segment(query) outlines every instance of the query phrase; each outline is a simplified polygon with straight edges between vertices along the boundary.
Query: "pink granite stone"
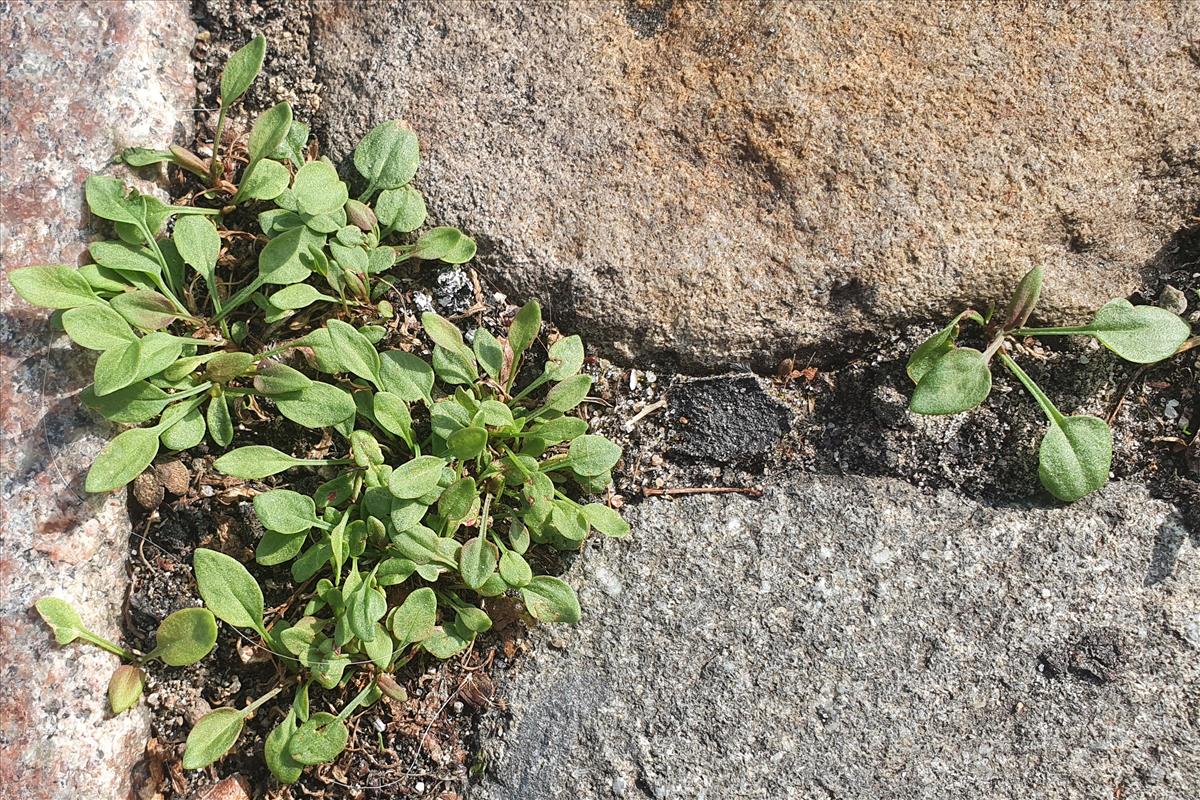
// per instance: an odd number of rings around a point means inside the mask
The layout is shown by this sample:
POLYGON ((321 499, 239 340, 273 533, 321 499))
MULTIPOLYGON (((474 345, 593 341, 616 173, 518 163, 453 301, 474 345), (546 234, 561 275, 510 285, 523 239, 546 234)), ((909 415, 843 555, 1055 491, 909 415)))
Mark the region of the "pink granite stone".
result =
MULTIPOLYGON (((80 644, 58 647, 31 607, 36 598, 50 593, 71 601, 94 631, 119 640, 120 616, 125 597, 128 524, 123 493, 88 497, 81 490, 87 467, 111 430, 79 405, 78 394, 90 380, 92 358, 52 331, 46 311, 27 307, 5 281, 0 282, 0 587, 0 798, 119 798, 132 794, 130 771, 144 750, 149 720, 139 709, 115 718, 106 708, 105 689, 116 658, 80 644)), ((4 272, 34 263, 77 263, 91 234, 81 186, 88 173, 105 170, 114 153, 126 145, 164 146, 190 125, 194 95, 189 54, 195 32, 184 0, 152 2, 0 2, 0 133, 3 157, 0 161, 0 265, 4 272)))

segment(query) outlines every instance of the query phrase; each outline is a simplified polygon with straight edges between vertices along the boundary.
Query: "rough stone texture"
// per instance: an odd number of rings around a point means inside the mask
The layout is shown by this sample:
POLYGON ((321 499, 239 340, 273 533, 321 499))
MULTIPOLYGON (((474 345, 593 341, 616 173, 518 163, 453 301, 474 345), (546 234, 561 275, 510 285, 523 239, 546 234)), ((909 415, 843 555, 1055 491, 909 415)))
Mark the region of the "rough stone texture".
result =
MULTIPOLYGON (((37 597, 51 593, 73 601, 85 622, 100 634, 119 640, 128 532, 123 495, 85 497, 82 477, 106 434, 80 405, 76 394, 90 381, 91 363, 51 329, 45 311, 27 307, 4 280, 0 285, 0 406, 3 410, 0 463, 0 712, 0 798, 118 798, 129 794, 129 769, 142 752, 148 723, 144 710, 113 718, 106 708, 105 689, 117 659, 94 648, 56 645, 30 606, 37 597)), ((90 173, 104 169, 111 154, 127 144, 166 145, 189 120, 193 96, 187 55, 194 33, 186 2, 110 3, 0 2, 0 49, 4 50, 0 87, 0 178, 4 187, 0 203, 0 262, 4 271, 34 263, 76 263, 89 234, 81 183, 90 173)))
POLYGON ((312 65, 322 90, 316 124, 338 159, 374 124, 389 117, 406 118, 420 134, 425 160, 417 182, 427 193, 434 219, 461 225, 479 239, 489 275, 524 296, 541 297, 557 319, 620 356, 708 368, 742 361, 767 366, 803 347, 848 341, 845 335, 949 312, 965 302, 997 301, 1033 262, 1051 268, 1042 308, 1046 320, 1078 320, 1108 299, 1140 289, 1142 271, 1200 201, 1200 4, 1193 0, 1034 4, 649 1, 542 4, 478 2, 338 3, 262 7, 207 0, 218 23, 286 19, 309 30, 301 42, 293 34, 279 63, 312 65))
POLYGON ((545 798, 678 798, 682 800, 836 798, 1179 798, 1200 796, 1200 736, 1195 723, 1200 673, 1200 550, 1194 540, 1183 544, 1164 579, 1150 580, 1156 541, 1184 537, 1177 512, 1133 484, 1116 483, 1070 508, 986 507, 945 492, 929 495, 894 480, 816 479, 775 486, 759 501, 729 496, 647 501, 632 510, 633 539, 591 544, 566 577, 579 591, 586 621, 575 628, 549 630, 501 686, 513 714, 508 732, 484 737, 489 771, 472 800, 541 800, 545 798), (1047 669, 1047 653, 1065 653, 1066 674, 1047 669))

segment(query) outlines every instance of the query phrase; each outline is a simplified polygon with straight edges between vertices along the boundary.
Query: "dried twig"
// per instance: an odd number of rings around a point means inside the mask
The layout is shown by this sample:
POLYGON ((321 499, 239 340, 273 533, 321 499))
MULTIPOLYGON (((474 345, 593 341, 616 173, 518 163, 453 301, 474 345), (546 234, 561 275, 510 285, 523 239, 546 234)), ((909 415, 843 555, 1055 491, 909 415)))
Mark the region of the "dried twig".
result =
POLYGON ((643 487, 643 494, 648 497, 659 496, 673 496, 703 494, 740 494, 755 497, 761 497, 764 491, 759 487, 668 487, 664 488, 648 487, 643 487))
POLYGON ((624 425, 624 430, 627 432, 632 431, 635 425, 647 416, 665 407, 667 402, 664 398, 647 406, 627 421, 624 425))

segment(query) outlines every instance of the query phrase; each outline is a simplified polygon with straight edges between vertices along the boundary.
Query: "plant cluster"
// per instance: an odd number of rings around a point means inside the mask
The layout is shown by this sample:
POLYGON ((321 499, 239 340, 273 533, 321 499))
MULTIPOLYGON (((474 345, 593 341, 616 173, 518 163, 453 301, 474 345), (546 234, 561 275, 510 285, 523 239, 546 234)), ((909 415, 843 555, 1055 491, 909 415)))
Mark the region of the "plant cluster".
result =
POLYGON ((1108 479, 1112 458, 1112 433, 1106 421, 1091 415, 1064 415, 1008 352, 1011 341, 1023 337, 1081 335, 1093 337, 1122 359, 1139 364, 1151 364, 1167 359, 1184 348, 1191 331, 1187 323, 1174 313, 1158 307, 1132 304, 1126 299, 1113 299, 1102 307, 1088 324, 1070 327, 1024 327, 1040 298, 1043 279, 1042 267, 1035 267, 1023 277, 1002 316, 984 315, 972 310, 964 311, 942 329, 919 345, 908 361, 907 373, 916 386, 909 407, 916 413, 934 415, 961 413, 977 407, 989 396, 992 387, 991 360, 995 356, 1033 397, 1050 423, 1039 447, 1039 478, 1044 487, 1059 499, 1070 503, 1103 486, 1108 479), (981 326, 988 344, 983 351, 955 344, 961 324, 970 322, 981 326))
POLYGON ((85 402, 112 421, 132 425, 106 445, 87 475, 88 491, 120 489, 150 465, 161 446, 175 451, 195 447, 207 434, 218 447, 230 446, 242 404, 259 403, 308 428, 330 429, 342 436, 344 457, 303 459, 262 444, 241 445, 215 459, 217 471, 254 482, 297 468, 318 469, 322 482, 311 495, 283 487, 260 491, 252 503, 264 531, 254 555, 264 569, 286 564, 299 590, 296 601, 268 614, 258 581, 241 562, 219 551, 197 548, 192 560, 203 607, 176 612, 161 623, 156 646, 146 654, 129 651, 86 630, 67 602, 44 597, 36 607, 62 644, 81 639, 128 660, 113 677, 109 698, 116 714, 135 704, 145 679, 139 667, 154 657, 171 666, 195 663, 214 648, 218 620, 257 637, 287 678, 244 708, 219 708, 198 721, 187 738, 183 768, 207 767, 235 745, 247 717, 283 689, 294 692, 290 711, 265 740, 265 761, 279 782, 294 783, 305 766, 332 761, 347 745, 349 715, 384 696, 404 699, 393 673, 421 653, 450 659, 492 626, 485 600, 509 594, 535 621, 575 623, 582 613, 572 588, 554 575, 536 574, 534 552, 578 549, 592 530, 622 537, 630 528, 608 505, 577 500, 606 490, 622 451, 573 413, 592 388, 578 335, 551 342, 540 371, 525 363, 542 329, 541 307, 532 300, 518 311, 502 337, 480 326, 469 342, 454 323, 432 312, 422 315, 421 326, 433 346, 429 360, 403 349, 379 349, 392 308, 381 297, 389 287, 387 272, 404 259, 468 261, 475 243, 453 228, 434 228, 410 243, 385 243, 420 228, 426 217, 422 196, 409 184, 417 169, 417 141, 403 124, 388 121, 368 133, 353 154, 364 187, 356 200, 330 163, 310 157, 307 129, 280 103, 254 122, 238 184, 218 155, 226 108, 244 92, 261 65, 265 44, 260 36, 232 57, 221 79, 221 117, 210 163, 182 149, 125 151, 130 164, 171 161, 211 187, 199 195, 226 203, 218 208, 164 205, 109 178, 89 177, 85 193, 94 215, 112 222, 118 238, 89 247, 94 263, 77 269, 56 265, 17 269, 11 281, 29 302, 60 310, 62 326, 75 343, 100 352, 85 402), (246 203, 268 204, 257 216, 262 238, 255 276, 242 276, 221 248, 239 232, 219 224, 246 203), (337 714, 312 709, 312 685, 328 691, 363 687, 337 714), (245 345, 269 339, 283 321, 305 333, 262 350, 245 345))

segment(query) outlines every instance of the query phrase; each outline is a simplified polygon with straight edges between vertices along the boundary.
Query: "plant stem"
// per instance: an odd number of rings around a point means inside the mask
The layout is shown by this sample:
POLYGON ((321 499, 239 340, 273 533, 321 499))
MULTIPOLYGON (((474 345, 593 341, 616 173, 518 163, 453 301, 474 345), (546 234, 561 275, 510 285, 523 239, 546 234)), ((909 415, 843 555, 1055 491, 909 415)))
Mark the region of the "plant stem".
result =
POLYGON ((222 102, 219 109, 219 115, 214 137, 213 146, 213 151, 210 163, 209 180, 211 185, 216 183, 219 164, 219 154, 222 134, 227 111, 226 105, 222 102))
POLYGON ((138 659, 131 652, 104 638, 89 631, 80 631, 80 638, 93 645, 113 654, 127 661, 135 661, 138 659))
POLYGON ((1089 335, 1095 332, 1090 326, 1077 326, 1073 327, 1028 328, 1017 328, 1008 333, 1018 336, 1041 336, 1064 335, 1089 335))
POLYGON ((214 321, 221 322, 227 315, 227 314, 245 302, 266 282, 264 277, 260 274, 253 281, 230 298, 221 311, 214 316, 214 321))
POLYGON ((242 717, 247 717, 251 714, 258 708, 281 692, 284 686, 278 686, 262 696, 246 707, 241 711, 242 717))
POLYGON ((1007 369, 1016 376, 1026 389, 1034 398, 1048 418, 1056 425, 1062 426, 1064 417, 1040 388, 1024 370, 1006 353, 1000 352, 998 356, 1007 369))

